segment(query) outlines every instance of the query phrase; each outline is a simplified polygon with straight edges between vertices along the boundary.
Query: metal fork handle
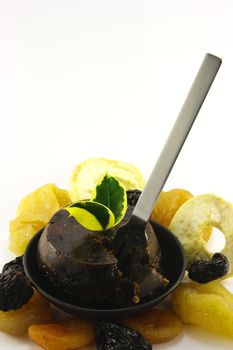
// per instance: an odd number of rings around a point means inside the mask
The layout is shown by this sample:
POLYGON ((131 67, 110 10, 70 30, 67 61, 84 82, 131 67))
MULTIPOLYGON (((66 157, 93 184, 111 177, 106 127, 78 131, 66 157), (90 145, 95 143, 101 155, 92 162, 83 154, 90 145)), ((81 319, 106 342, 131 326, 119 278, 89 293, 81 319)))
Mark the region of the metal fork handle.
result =
POLYGON ((134 215, 148 222, 148 220, 158 197, 169 175, 187 137, 212 84, 222 62, 220 58, 210 54, 206 54, 194 81, 184 103, 182 108, 158 159, 155 165, 143 191, 133 212, 134 215))

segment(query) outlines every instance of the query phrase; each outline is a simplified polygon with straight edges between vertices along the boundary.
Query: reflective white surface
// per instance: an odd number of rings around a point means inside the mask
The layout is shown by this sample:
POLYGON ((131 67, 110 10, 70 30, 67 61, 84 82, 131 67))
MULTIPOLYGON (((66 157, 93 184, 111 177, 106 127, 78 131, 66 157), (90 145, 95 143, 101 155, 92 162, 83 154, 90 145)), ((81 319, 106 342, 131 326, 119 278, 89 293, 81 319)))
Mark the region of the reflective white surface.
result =
MULTIPOLYGON (((72 170, 78 162, 90 157, 106 157, 132 162, 148 177, 178 113, 199 66, 206 52, 216 54, 224 60, 222 66, 186 143, 169 178, 165 188, 183 187, 196 194, 211 192, 233 202, 232 181, 233 177, 232 154, 233 145, 232 132, 232 114, 233 49, 231 44, 233 35, 233 2, 229 0, 162 0, 98 0, 48 0, 34 1, 0 0, 0 138, 1 160, 0 183, 1 188, 0 215, 0 265, 14 256, 7 249, 9 219, 14 217, 17 204, 23 196, 43 184, 53 182, 62 187, 66 188, 72 170)), ((232 349, 233 341, 193 327, 186 327, 184 333, 173 341, 165 344, 157 345, 155 349, 232 349)), ((15 339, 0 332, 0 349, 34 350, 38 347, 24 339, 15 339)))

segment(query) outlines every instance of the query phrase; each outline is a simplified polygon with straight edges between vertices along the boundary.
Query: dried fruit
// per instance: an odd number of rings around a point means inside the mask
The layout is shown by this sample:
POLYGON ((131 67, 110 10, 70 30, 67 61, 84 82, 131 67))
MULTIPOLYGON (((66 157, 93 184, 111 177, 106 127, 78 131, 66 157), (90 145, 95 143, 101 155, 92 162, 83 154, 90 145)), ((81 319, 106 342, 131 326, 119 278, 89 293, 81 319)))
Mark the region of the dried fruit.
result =
POLYGON ((211 194, 204 194, 192 198, 182 205, 175 215, 169 227, 172 232, 177 235, 183 246, 185 251, 187 262, 187 268, 189 269, 194 262, 200 260, 207 260, 212 254, 207 251, 202 235, 202 228, 208 225, 217 227, 225 235, 226 243, 222 253, 228 258, 229 264, 229 274, 232 274, 233 270, 233 256, 232 252, 233 248, 233 205, 229 203, 221 198, 211 194))
POLYGON ((33 289, 29 281, 21 271, 12 269, 9 269, 4 272, 0 274, 0 310, 5 311, 14 310, 18 309, 23 305, 27 303, 31 298, 33 294, 33 289))
POLYGON ((229 264, 227 259, 223 254, 219 253, 215 253, 212 257, 211 260, 202 261, 198 261, 194 263, 190 266, 188 275, 190 279, 200 283, 206 283, 211 281, 222 277, 226 274, 227 274, 229 268, 229 264))
POLYGON ((156 309, 152 309, 144 312, 136 316, 131 317, 127 319, 121 320, 121 323, 139 332, 146 339, 151 343, 162 343, 170 340, 176 336, 181 332, 183 327, 182 323, 178 317, 173 313, 168 311, 156 309))
POLYGON ((151 219, 168 228, 172 219, 174 216, 176 212, 182 204, 192 197, 192 195, 189 191, 182 189, 172 189, 172 190, 165 192, 166 191, 161 192, 161 193, 154 207, 151 215, 151 219))
POLYGON ((22 223, 17 217, 16 219, 10 222, 10 227, 9 248, 14 254, 19 255, 23 254, 28 243, 34 235, 36 233, 41 229, 43 228, 44 224, 42 223, 31 223, 33 224, 26 223, 22 223))
MULTIPOLYGON (((173 189, 169 191, 162 191, 155 205, 151 214, 151 219, 157 222, 161 225, 168 228, 174 216, 180 207, 188 200, 194 196, 190 192, 184 189, 173 189)), ((212 226, 206 226, 201 229, 201 233, 204 240, 208 241, 211 235, 212 230, 212 226)))
POLYGON ((43 323, 51 321, 53 314, 49 304, 47 300, 42 297, 38 292, 34 292, 33 296, 27 304, 23 306, 19 309, 5 312, 0 310, 0 331, 8 333, 15 336, 20 336, 24 334, 27 330, 30 324, 35 323, 43 323))
POLYGON ((58 188, 53 184, 48 184, 39 188, 32 192, 23 199, 21 201, 17 209, 17 215, 16 219, 10 222, 10 236, 9 247, 11 251, 18 255, 23 254, 28 243, 35 233, 37 232, 45 226, 54 213, 71 202, 67 191, 58 188))
POLYGON ((3 267, 2 272, 0 275, 0 310, 4 311, 15 310, 19 308, 25 304, 29 301, 33 294, 33 289, 30 282, 25 273, 23 266, 22 260, 22 256, 21 256, 7 263, 3 267))
POLYGON ((82 319, 77 317, 68 317, 56 323, 44 324, 38 325, 34 324, 29 327, 28 333, 30 338, 42 347, 47 350, 75 350, 84 347, 92 342, 95 338, 95 334, 94 325, 92 321, 86 319, 82 319))
POLYGON ((199 284, 194 282, 188 283, 183 283, 179 285, 172 295, 172 306, 174 311, 181 319, 185 323, 199 326, 211 331, 233 338, 233 296, 220 282, 215 281, 205 284, 199 284))
POLYGON ((136 205, 141 193, 141 191, 136 189, 134 190, 129 190, 126 192, 127 196, 127 201, 128 205, 134 206, 136 205))
POLYGON ((151 344, 146 340, 136 331, 124 326, 114 323, 106 321, 99 321, 96 325, 97 346, 97 350, 151 350, 152 348, 151 344))
POLYGON ((86 160, 75 167, 70 180, 70 195, 73 202, 80 200, 86 200, 91 198, 91 195, 99 180, 107 173, 112 176, 117 177, 122 184, 125 188, 125 190, 137 189, 141 190, 144 186, 145 181, 142 175, 136 167, 128 163, 104 158, 95 158, 86 160))
POLYGON ((17 270, 23 273, 24 274, 25 274, 23 265, 22 256, 18 256, 20 257, 17 257, 13 260, 12 260, 4 265, 2 271, 3 272, 4 272, 9 269, 17 270))

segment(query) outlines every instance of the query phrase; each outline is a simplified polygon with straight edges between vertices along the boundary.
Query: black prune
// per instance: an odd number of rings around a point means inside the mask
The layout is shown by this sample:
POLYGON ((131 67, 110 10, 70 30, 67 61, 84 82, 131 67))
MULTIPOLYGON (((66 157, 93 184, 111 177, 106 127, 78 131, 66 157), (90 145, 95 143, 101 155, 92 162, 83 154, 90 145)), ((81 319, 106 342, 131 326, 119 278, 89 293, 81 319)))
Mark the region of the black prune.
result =
POLYGON ((33 294, 33 289, 31 286, 29 281, 20 271, 11 269, 7 269, 6 271, 0 274, 0 310, 5 311, 14 310, 18 309, 29 301, 33 294))
POLYGON ((30 282, 26 275, 23 267, 22 256, 20 256, 11 261, 3 266, 2 272, 0 275, 0 310, 5 311, 14 310, 18 309, 29 301, 32 296, 34 291, 30 282))
POLYGON ((125 326, 114 323, 107 321, 99 321, 96 325, 96 330, 97 340, 96 342, 97 346, 97 350, 152 350, 152 345, 146 340, 137 332, 125 326))
POLYGON ((200 260, 193 263, 189 269, 188 274, 189 278, 199 283, 207 283, 211 281, 219 278, 223 276, 228 273, 229 267, 229 263, 227 257, 220 253, 216 253, 212 256, 211 260, 204 261, 200 260))
POLYGON ((137 190, 130 190, 126 191, 127 197, 127 201, 128 205, 134 206, 136 205, 139 198, 141 194, 141 191, 136 189, 137 190))
POLYGON ((17 257, 13 260, 7 263, 3 266, 2 272, 4 272, 10 268, 15 270, 22 271, 20 272, 24 273, 23 260, 22 261, 23 256, 18 256, 20 257, 17 257))

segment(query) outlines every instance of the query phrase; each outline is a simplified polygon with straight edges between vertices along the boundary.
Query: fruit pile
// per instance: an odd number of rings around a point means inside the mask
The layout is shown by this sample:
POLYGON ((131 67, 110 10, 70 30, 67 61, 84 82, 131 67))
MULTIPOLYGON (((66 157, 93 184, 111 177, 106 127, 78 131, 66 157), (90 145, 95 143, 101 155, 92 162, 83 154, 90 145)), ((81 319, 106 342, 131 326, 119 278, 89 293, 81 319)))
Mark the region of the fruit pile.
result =
POLYGON ((97 183, 107 174, 116 177, 127 191, 127 197, 128 203, 135 205, 144 186, 144 178, 135 167, 127 163, 99 158, 85 161, 76 167, 71 177, 69 192, 59 188, 55 185, 49 184, 39 188, 25 197, 19 204, 15 219, 10 222, 9 249, 19 257, 4 266, 0 275, 0 330, 18 337, 27 332, 30 339, 34 341, 46 350, 73 350, 81 348, 95 341, 98 350, 152 349, 151 344, 166 342, 182 332, 183 323, 196 325, 217 333, 233 338, 233 295, 220 283, 221 279, 231 276, 233 269, 233 205, 214 195, 193 196, 190 192, 183 189, 174 189, 168 192, 162 192, 151 214, 151 219, 170 229, 179 239, 183 245, 186 256, 189 281, 181 283, 172 295, 171 302, 171 311, 152 309, 132 317, 111 322, 102 321, 96 322, 78 317, 67 317, 58 319, 49 304, 31 285, 24 273, 21 256, 33 235, 47 224, 51 217, 61 208, 68 206, 72 202, 89 199, 97 183), (210 237, 214 226, 218 228, 225 234, 226 244, 222 252, 210 253, 206 248, 206 243, 210 237))

